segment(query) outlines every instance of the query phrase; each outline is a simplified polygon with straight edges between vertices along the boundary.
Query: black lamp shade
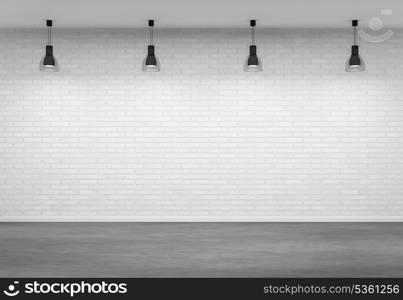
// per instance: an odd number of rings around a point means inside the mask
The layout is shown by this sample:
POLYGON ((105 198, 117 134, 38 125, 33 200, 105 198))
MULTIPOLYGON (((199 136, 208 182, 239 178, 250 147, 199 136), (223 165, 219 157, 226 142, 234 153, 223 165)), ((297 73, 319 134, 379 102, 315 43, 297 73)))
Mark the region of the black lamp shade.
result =
POLYGON ((53 54, 53 46, 49 45, 47 45, 46 48, 46 53, 44 58, 44 62, 43 62, 45 66, 54 66, 56 65, 56 61, 53 54))
POLYGON ((248 58, 248 62, 247 62, 249 66, 255 66, 259 65, 259 60, 257 56, 257 50, 256 45, 251 45, 250 48, 250 53, 248 58))
POLYGON ((359 54, 359 46, 357 45, 353 45, 351 49, 351 54, 347 61, 346 66, 346 72, 361 72, 365 70, 365 63, 361 56, 359 54))
POLYGON ((249 50, 249 55, 246 60, 244 66, 244 71, 247 72, 257 72, 262 71, 262 63, 258 56, 257 55, 257 49, 256 45, 250 45, 249 50))
POLYGON ((357 45, 353 45, 352 48, 352 52, 349 63, 351 67, 352 66, 361 65, 361 59, 359 55, 359 46, 357 45))
POLYGON ((53 52, 53 46, 51 45, 46 45, 46 49, 45 54, 41 60, 40 65, 40 71, 47 72, 58 72, 59 70, 59 66, 57 60, 54 55, 53 52))
POLYGON ((156 66, 157 64, 157 60, 155 54, 155 49, 154 45, 149 45, 148 48, 148 53, 147 55, 145 64, 148 66, 156 66))
POLYGON ((158 59, 155 54, 155 46, 153 45, 148 45, 147 55, 143 61, 142 68, 143 71, 146 72, 159 72, 160 70, 160 64, 158 59))

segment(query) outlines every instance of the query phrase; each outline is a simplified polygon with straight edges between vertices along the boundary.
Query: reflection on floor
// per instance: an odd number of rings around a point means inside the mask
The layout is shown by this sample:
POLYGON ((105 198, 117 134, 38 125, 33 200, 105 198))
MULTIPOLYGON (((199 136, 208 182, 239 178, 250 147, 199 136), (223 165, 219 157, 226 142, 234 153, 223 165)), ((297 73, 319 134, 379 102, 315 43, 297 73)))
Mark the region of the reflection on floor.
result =
POLYGON ((0 223, 0 277, 302 277, 351 277, 380 276, 403 277, 403 223, 0 223))

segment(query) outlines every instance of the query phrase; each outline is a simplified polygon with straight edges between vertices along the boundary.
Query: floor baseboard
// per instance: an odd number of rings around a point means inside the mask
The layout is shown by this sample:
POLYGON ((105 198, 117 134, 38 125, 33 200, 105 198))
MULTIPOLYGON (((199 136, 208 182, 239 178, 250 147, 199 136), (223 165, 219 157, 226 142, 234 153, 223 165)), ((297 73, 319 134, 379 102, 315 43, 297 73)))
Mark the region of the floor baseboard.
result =
POLYGON ((0 216, 0 222, 403 222, 403 216, 0 216))

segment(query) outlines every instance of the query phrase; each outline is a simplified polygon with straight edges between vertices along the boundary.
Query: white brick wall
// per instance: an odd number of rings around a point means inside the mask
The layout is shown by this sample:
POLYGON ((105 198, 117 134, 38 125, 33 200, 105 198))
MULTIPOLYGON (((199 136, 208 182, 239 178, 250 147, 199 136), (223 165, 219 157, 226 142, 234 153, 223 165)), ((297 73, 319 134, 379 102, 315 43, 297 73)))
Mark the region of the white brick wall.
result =
POLYGON ((399 30, 389 42, 379 44, 361 43, 368 71, 359 74, 343 72, 350 48, 351 30, 257 30, 258 51, 264 63, 264 73, 243 73, 242 66, 248 50, 249 35, 247 30, 159 30, 156 35, 156 52, 162 64, 162 73, 141 73, 141 62, 145 54, 147 36, 145 30, 64 30, 55 28, 55 53, 60 63, 61 73, 44 75, 37 70, 44 49, 45 35, 43 30, 0 30, 0 217, 95 217, 110 216, 195 218, 200 217, 325 217, 402 217, 403 210, 403 32, 399 30))

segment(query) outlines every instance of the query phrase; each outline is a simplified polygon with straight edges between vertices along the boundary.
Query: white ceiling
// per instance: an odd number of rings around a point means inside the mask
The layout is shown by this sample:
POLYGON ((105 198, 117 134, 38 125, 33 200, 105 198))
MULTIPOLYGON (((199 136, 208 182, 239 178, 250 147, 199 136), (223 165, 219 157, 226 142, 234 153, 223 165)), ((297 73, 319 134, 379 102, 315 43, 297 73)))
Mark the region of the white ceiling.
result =
POLYGON ((248 26, 248 19, 257 18, 259 27, 345 27, 350 25, 349 20, 356 18, 361 19, 361 26, 366 26, 372 17, 380 17, 386 26, 393 28, 403 27, 403 0, 141 0, 0 0, 0 27, 43 27, 45 18, 53 18, 57 27, 144 27, 146 19, 155 18, 159 27, 241 27, 248 26), (392 15, 382 15, 381 9, 392 10, 392 15))

